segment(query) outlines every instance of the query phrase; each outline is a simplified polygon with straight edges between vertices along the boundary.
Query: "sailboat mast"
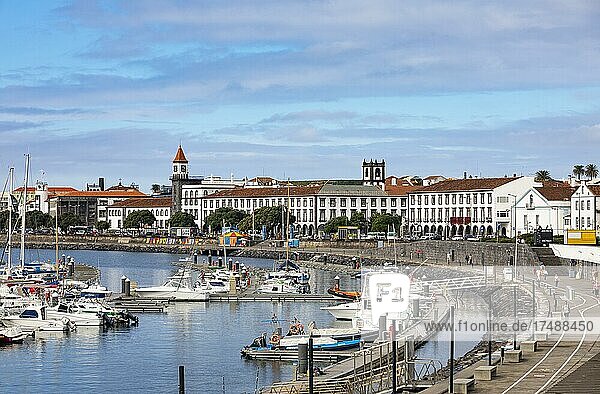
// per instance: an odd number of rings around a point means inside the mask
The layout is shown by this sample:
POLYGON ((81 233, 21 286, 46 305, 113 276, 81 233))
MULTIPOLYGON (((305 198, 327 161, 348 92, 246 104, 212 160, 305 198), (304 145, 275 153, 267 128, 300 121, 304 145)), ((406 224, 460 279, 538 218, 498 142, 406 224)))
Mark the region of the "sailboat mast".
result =
POLYGON ((8 249, 7 253, 8 261, 8 272, 10 272, 12 261, 11 246, 12 248, 12 222, 13 210, 12 197, 14 185, 14 167, 9 167, 9 186, 8 209, 9 213, 8 234, 8 249))
POLYGON ((57 279, 58 281, 60 276, 59 269, 59 253, 58 232, 58 198, 57 200, 55 218, 55 257, 56 267, 57 279))
POLYGON ((290 215, 290 182, 288 177, 287 188, 287 214, 285 231, 286 251, 286 261, 289 261, 289 237, 290 215))
POLYGON ((25 156, 25 171, 24 180, 23 201, 21 219, 21 234, 20 257, 20 264, 22 269, 24 267, 25 253, 25 226, 26 212, 27 194, 27 190, 29 167, 29 161, 30 157, 28 153, 25 156))

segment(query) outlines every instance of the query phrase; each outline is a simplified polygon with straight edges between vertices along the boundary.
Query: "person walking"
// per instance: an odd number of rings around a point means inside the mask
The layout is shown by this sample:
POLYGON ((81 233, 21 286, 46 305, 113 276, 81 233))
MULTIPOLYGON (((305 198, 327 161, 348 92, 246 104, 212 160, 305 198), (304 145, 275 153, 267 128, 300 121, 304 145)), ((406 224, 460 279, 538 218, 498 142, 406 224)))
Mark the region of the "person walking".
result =
POLYGON ((569 318, 570 312, 570 307, 568 301, 566 301, 563 307, 563 316, 567 319, 569 318))
POLYGON ((556 273, 554 278, 555 286, 556 287, 560 286, 559 285, 559 278, 557 274, 556 273))

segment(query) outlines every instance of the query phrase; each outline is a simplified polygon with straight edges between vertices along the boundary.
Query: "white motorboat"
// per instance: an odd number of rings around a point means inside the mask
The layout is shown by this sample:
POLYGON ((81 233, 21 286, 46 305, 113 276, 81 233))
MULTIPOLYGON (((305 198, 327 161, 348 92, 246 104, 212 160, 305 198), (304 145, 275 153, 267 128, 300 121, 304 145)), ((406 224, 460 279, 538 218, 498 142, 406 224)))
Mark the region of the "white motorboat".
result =
POLYGON ((90 298, 106 298, 108 297, 113 293, 105 287, 97 283, 89 286, 81 290, 81 297, 90 298))
POLYGON ((61 331, 66 332, 71 331, 76 327, 68 318, 64 317, 59 320, 48 319, 45 306, 33 306, 27 308, 18 315, 11 315, 0 318, 0 320, 4 326, 11 328, 12 327, 18 327, 24 331, 61 331))
POLYGON ((260 293, 271 294, 301 294, 301 289, 290 280, 288 279, 268 279, 256 290, 260 293))
POLYGON ((84 312, 75 306, 62 302, 54 307, 50 307, 46 309, 47 318, 50 319, 59 320, 63 318, 67 318, 73 323, 78 326, 103 326, 103 321, 101 313, 90 313, 84 312))
POLYGON ((338 320, 352 320, 357 317, 358 317, 361 305, 360 306, 360 302, 352 302, 348 303, 344 303, 332 306, 322 307, 321 310, 326 310, 334 317, 338 320))
POLYGON ((163 285, 143 288, 139 288, 135 290, 137 295, 142 298, 159 299, 163 299, 177 301, 208 301, 210 297, 208 291, 197 288, 192 288, 189 286, 190 276, 186 271, 180 270, 177 275, 170 277, 163 285))
POLYGON ((20 327, 12 327, 8 328, 0 328, 0 344, 22 343, 27 336, 27 334, 22 331, 20 327))

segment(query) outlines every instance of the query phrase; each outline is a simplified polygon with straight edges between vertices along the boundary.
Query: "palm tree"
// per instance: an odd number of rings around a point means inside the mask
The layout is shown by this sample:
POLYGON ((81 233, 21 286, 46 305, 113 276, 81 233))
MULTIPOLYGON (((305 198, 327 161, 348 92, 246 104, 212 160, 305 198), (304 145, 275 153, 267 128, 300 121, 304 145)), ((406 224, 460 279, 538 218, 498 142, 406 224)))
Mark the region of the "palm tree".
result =
POLYGON ((584 166, 582 165, 575 165, 573 169, 573 175, 575 175, 576 176, 578 180, 580 180, 582 175, 584 175, 585 171, 584 166))
POLYGON ((540 170, 535 173, 535 178, 533 179, 537 182, 549 181, 552 180, 551 176, 549 171, 545 170, 540 170))
POLYGON ((586 176, 591 180, 597 177, 599 172, 597 166, 594 164, 588 164, 585 168, 585 170, 584 171, 586 176))

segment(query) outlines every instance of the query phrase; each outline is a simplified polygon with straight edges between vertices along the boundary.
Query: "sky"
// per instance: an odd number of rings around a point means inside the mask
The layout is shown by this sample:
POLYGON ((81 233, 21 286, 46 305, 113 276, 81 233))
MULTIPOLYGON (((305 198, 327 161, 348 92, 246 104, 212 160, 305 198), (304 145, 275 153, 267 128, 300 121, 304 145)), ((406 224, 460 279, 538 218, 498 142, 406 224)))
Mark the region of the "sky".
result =
POLYGON ((465 171, 476 176, 530 175, 543 168, 559 179, 568 176, 574 164, 600 163, 600 4, 596 1, 391 1, 160 1, 0 1, 0 171, 13 165, 22 180, 25 152, 31 155, 31 179, 80 188, 102 176, 111 184, 135 182, 146 192, 152 183, 167 184, 177 146, 181 143, 189 160, 191 175, 253 176, 266 174, 277 178, 308 179, 359 178, 362 159, 386 159, 387 175, 442 175, 460 177, 465 171))

